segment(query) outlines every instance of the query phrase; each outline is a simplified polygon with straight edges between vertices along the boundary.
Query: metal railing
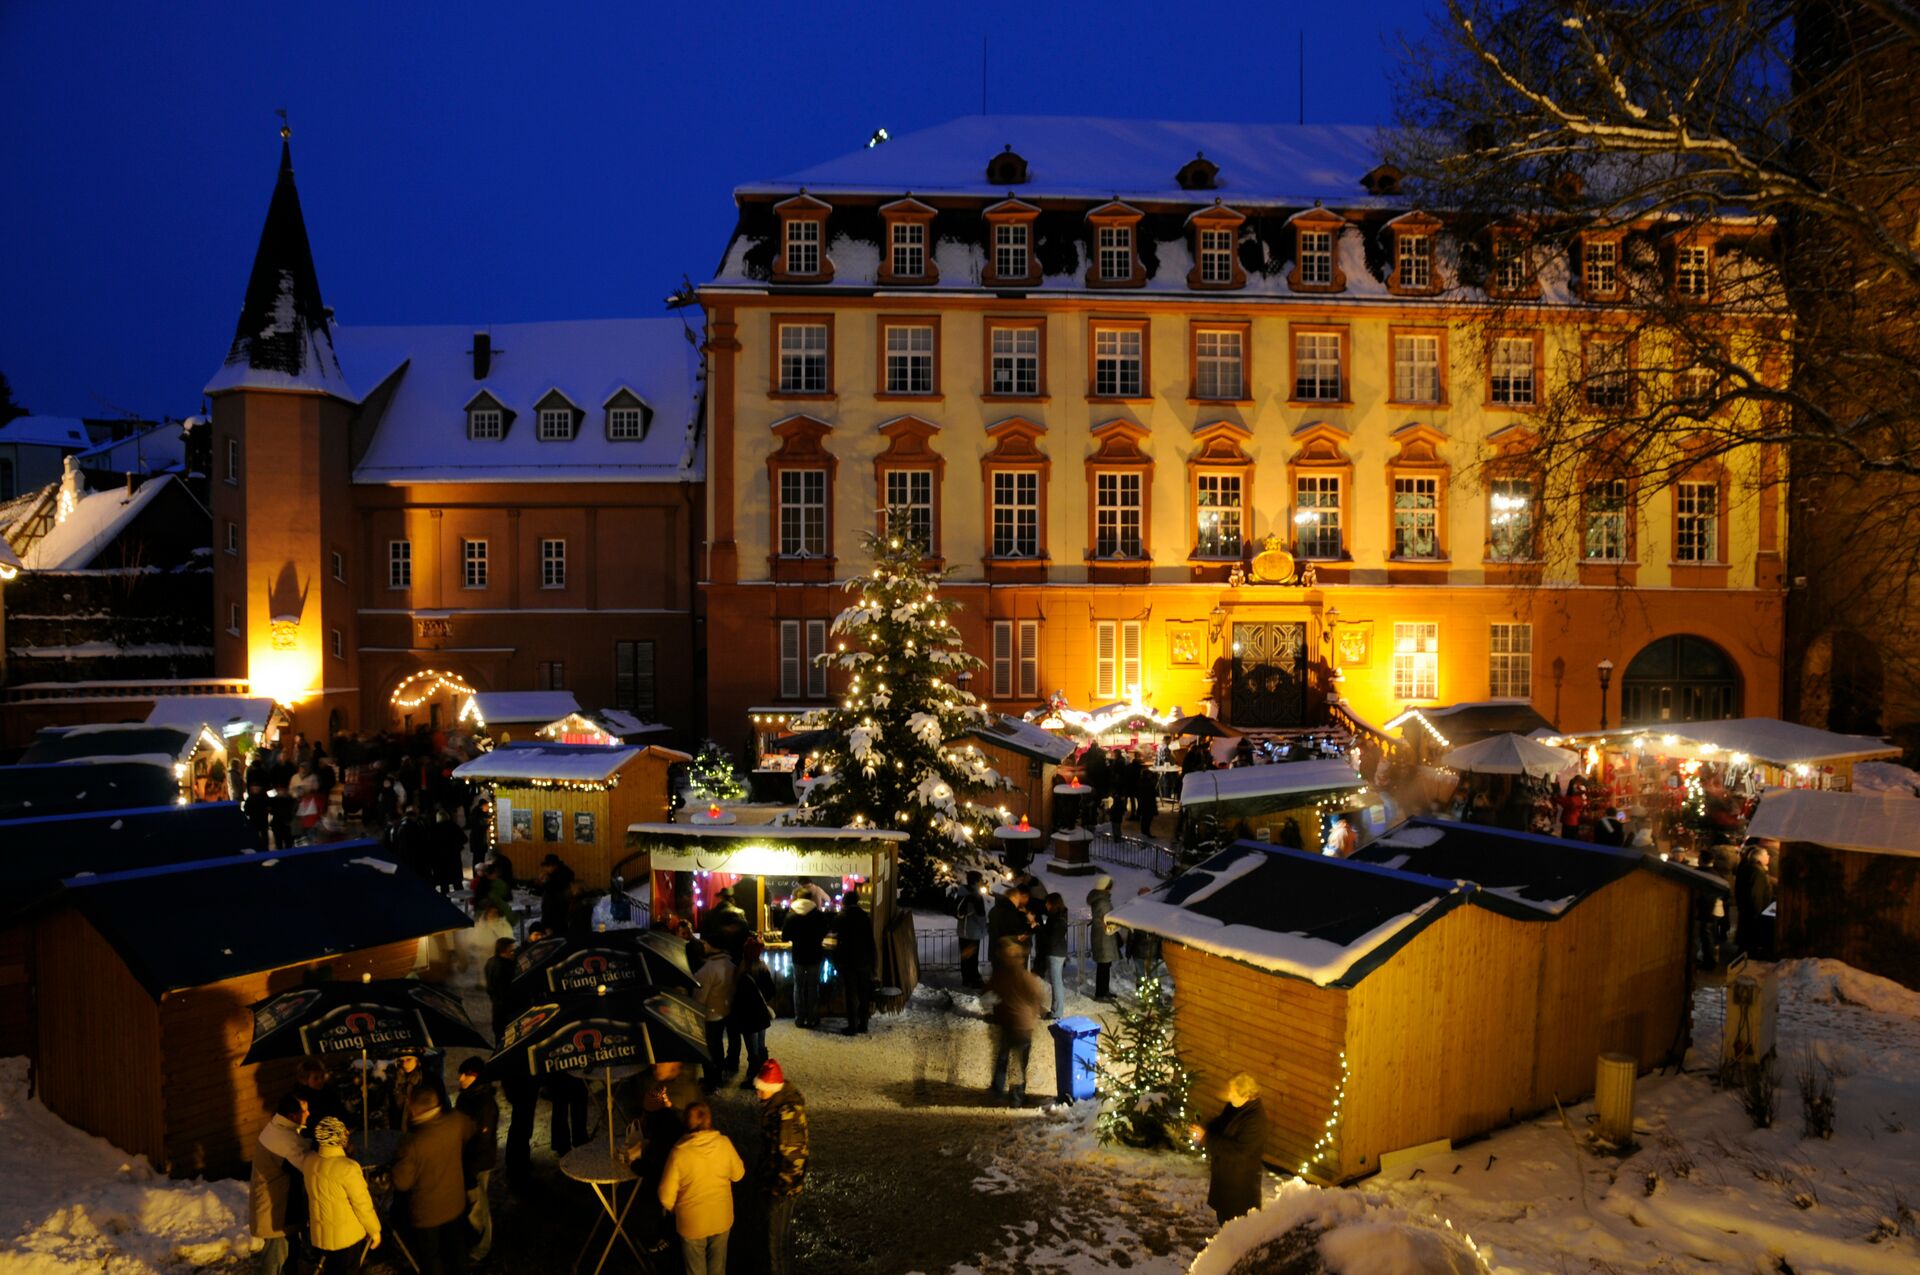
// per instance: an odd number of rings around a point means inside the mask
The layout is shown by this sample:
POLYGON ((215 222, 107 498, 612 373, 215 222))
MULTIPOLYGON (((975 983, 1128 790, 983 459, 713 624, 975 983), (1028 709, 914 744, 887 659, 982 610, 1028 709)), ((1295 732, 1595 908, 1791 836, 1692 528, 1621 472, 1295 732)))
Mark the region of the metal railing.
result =
POLYGON ((1173 875, 1176 865, 1176 854, 1170 847, 1136 837, 1124 836, 1115 837, 1106 833, 1097 833, 1090 848, 1091 857, 1098 860, 1147 870, 1164 879, 1173 875))
MULTIPOLYGON (((919 964, 922 969, 958 969, 960 964, 959 938, 953 924, 942 925, 939 920, 916 916, 916 945, 919 964)), ((1084 919, 1069 921, 1068 932, 1069 959, 1078 965, 1085 962, 1091 970, 1090 955, 1091 921, 1084 919)), ((982 970, 988 966, 984 950, 981 955, 982 970)))

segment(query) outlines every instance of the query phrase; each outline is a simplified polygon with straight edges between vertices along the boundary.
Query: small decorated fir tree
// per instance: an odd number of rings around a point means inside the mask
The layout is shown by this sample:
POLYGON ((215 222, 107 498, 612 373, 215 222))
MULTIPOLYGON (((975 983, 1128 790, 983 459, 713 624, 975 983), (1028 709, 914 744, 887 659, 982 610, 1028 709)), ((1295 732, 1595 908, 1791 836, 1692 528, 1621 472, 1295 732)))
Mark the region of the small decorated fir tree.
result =
POLYGON ((689 769, 689 777, 697 796, 706 801, 724 801, 741 799, 747 795, 747 788, 739 777, 733 758, 714 740, 704 740, 689 769))
POLYGON ((1163 986, 1160 967, 1155 964, 1142 979, 1136 994, 1121 1005, 1118 1023, 1100 1038, 1096 1073, 1101 1107, 1096 1123, 1096 1136, 1104 1143, 1189 1152, 1195 1149, 1188 1133, 1191 1075, 1181 1061, 1176 1048, 1172 1008, 1163 986))
POLYGON ((966 651, 950 617, 959 605, 939 596, 939 576, 923 569, 921 548, 909 538, 868 534, 864 540, 873 569, 845 586, 856 600, 832 622, 834 649, 820 658, 846 674, 847 684, 836 707, 811 715, 805 725, 829 732, 820 756, 821 783, 814 787, 801 813, 812 824, 893 829, 909 833, 900 855, 900 889, 905 901, 932 899, 951 880, 955 866, 979 862, 993 822, 968 799, 987 796, 1000 779, 967 733, 989 719, 984 707, 954 680, 981 663, 966 651))

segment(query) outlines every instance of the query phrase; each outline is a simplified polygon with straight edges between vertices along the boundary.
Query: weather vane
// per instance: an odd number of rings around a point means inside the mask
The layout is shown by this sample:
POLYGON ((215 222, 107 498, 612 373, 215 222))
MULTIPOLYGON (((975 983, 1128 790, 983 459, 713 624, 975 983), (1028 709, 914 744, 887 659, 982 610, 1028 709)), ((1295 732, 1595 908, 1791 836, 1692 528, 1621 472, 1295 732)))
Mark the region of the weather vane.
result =
POLYGON ((280 134, 283 140, 290 140, 291 130, 288 118, 288 111, 284 108, 277 108, 276 113, 281 120, 280 134))

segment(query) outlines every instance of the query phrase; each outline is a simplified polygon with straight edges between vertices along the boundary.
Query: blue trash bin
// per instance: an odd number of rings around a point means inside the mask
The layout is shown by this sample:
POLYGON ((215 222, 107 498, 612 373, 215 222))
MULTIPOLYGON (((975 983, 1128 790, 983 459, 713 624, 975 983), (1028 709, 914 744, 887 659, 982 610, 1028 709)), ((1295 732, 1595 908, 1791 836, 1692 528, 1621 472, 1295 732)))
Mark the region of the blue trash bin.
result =
POLYGON ((1055 1046, 1055 1075, 1056 1093, 1061 1100, 1079 1101, 1096 1097, 1097 1042, 1103 1026, 1096 1020, 1089 1017, 1073 1016, 1059 1019, 1048 1026, 1055 1046))

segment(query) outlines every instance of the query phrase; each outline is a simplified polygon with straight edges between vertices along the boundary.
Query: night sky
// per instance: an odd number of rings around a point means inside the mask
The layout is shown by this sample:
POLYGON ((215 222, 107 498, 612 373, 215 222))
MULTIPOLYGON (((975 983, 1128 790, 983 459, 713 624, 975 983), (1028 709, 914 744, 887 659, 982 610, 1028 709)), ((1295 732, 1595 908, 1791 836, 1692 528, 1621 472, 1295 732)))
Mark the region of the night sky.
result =
POLYGON ((66 415, 183 415, 201 410, 200 392, 229 343, 278 160, 276 107, 291 112, 296 170, 323 291, 342 323, 467 323, 654 314, 684 273, 698 284, 723 253, 735 183, 775 177, 860 146, 878 125, 898 134, 981 109, 981 39, 987 35, 990 112, 1290 122, 1297 111, 1296 32, 1305 24, 1307 121, 1386 123, 1398 35, 1423 36, 1438 0, 1376 0, 1360 6, 1105 4, 864 5, 736 3, 502 4, 95 4, 56 0, 0 0, 0 370, 33 411, 66 415))

